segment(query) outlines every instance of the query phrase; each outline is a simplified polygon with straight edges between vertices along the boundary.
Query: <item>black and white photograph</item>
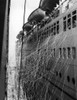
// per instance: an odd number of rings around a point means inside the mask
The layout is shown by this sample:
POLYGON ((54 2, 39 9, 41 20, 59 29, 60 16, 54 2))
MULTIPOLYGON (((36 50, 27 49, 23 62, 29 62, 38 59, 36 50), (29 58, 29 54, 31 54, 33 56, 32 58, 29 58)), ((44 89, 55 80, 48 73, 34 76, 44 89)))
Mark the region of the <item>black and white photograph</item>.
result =
POLYGON ((0 100, 77 100, 77 0, 0 0, 0 53, 0 100))

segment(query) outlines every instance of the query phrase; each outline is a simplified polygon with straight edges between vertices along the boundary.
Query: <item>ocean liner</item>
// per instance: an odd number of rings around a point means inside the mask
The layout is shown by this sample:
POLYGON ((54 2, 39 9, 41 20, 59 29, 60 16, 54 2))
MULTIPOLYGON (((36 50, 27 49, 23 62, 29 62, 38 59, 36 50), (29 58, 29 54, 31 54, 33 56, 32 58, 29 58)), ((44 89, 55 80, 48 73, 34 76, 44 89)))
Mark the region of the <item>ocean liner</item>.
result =
POLYGON ((32 12, 28 18, 28 22, 23 25, 23 31, 18 34, 17 37, 20 41, 20 43, 22 43, 21 57, 20 80, 20 85, 22 86, 23 92, 26 96, 27 100, 77 100, 77 32, 77 0, 62 0, 58 1, 58 0, 54 1, 50 0, 41 0, 40 4, 38 8, 32 12), (58 5, 56 5, 56 1, 57 1, 58 5), (25 33, 22 35, 20 34, 25 33))

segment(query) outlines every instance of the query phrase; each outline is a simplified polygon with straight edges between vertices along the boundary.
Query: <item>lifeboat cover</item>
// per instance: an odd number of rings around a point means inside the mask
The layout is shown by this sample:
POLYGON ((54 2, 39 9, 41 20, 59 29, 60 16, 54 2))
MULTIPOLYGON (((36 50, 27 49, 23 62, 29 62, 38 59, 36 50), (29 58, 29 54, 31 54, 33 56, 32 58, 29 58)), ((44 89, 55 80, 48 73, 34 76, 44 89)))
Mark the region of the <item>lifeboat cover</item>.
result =
POLYGON ((59 0, 41 0, 39 6, 42 10, 51 12, 54 8, 55 6, 56 8, 56 4, 59 4, 59 0))
POLYGON ((27 24, 26 22, 23 26, 23 30, 28 31, 30 31, 32 27, 32 25, 31 24, 27 22, 27 24))
POLYGON ((45 15, 45 11, 44 11, 39 8, 38 8, 32 12, 28 18, 29 23, 30 22, 34 21, 38 23, 39 22, 43 19, 45 15))

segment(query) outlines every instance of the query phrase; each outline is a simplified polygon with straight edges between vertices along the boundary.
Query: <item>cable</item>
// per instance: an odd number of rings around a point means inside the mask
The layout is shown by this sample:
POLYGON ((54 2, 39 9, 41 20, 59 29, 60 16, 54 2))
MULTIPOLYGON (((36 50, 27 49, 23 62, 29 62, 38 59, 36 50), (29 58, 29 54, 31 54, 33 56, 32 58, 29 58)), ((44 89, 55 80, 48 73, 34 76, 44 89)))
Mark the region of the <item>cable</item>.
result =
POLYGON ((25 22, 25 18, 26 8, 26 0, 24 2, 24 8, 23 19, 23 26, 25 22))

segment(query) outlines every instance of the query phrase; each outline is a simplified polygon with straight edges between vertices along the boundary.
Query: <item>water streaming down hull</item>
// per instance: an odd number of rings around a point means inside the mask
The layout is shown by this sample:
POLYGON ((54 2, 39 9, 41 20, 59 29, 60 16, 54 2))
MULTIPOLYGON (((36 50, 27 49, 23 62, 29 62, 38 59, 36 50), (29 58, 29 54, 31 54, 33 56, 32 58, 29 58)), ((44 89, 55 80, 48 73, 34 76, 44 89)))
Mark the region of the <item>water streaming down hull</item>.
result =
MULTIPOLYGON (((59 95, 59 99, 60 98, 63 98, 63 100, 71 100, 69 99, 73 100, 76 99, 76 86, 72 87, 74 89, 71 89, 71 84, 70 87, 67 82, 66 77, 68 76, 69 70, 75 70, 70 69, 70 65, 75 64, 71 62, 68 61, 70 60, 66 61, 68 60, 63 61, 63 59, 59 58, 58 48, 60 48, 60 47, 64 41, 66 41, 68 36, 66 35, 62 35, 62 33, 60 33, 60 36, 55 37, 54 36, 52 40, 52 36, 50 36, 45 40, 47 41, 44 41, 41 47, 34 50, 34 47, 33 50, 31 48, 32 53, 31 51, 30 54, 26 56, 26 54, 23 58, 23 63, 24 75, 22 75, 22 80, 24 81, 24 91, 26 92, 27 98, 37 98, 34 100, 38 100, 36 99, 39 98, 43 100, 45 100, 45 98, 46 97, 47 99, 46 100, 50 100, 48 98, 50 98, 51 98, 51 100, 57 100, 52 98, 57 98, 58 98, 58 96, 54 97, 54 95, 59 95), (53 49, 55 46, 56 54, 54 54, 54 49, 53 49), (46 92, 47 88, 49 92, 50 90, 50 95, 48 91, 46 95, 46 92), (42 94, 42 92, 45 92, 45 94, 42 94), (29 91, 27 90, 28 88, 29 90, 29 91), (38 96, 42 95, 41 96, 41 97, 38 96), (28 87, 26 87, 27 86, 28 84, 28 87), (51 86, 51 91, 50 89, 51 86), (25 90, 25 86, 26 88, 25 90), (42 97, 43 95, 44 97, 42 97)), ((28 50, 25 52, 29 52, 28 50)), ((35 99, 31 99, 29 100, 33 100, 35 99)), ((72 73, 74 74, 73 71, 72 73)))
POLYGON ((77 100, 77 53, 76 55, 77 49, 77 35, 76 30, 77 32, 77 26, 75 22, 73 22, 77 20, 73 17, 76 16, 77 16, 77 13, 74 12, 75 11, 77 12, 77 4, 73 4, 75 5, 71 8, 66 10, 66 12, 53 19, 50 21, 37 31, 33 32, 33 34, 31 34, 27 37, 28 38, 24 37, 23 48, 23 55, 22 60, 23 66, 22 71, 21 78, 24 84, 23 86, 23 90, 26 94, 27 98, 27 100, 77 100), (71 20, 75 20, 72 22, 68 21, 69 18, 71 20), (59 32, 58 32, 57 28, 59 25, 59 32), (66 23, 65 25, 64 22, 68 23, 66 28, 66 23), (55 31, 55 26, 56 28, 56 34, 55 31), (68 18, 69 14, 71 14, 70 17, 69 16, 68 18), (63 19, 66 17, 67 19, 63 19), (73 26, 74 23, 75 26, 73 26), (68 27, 70 26, 71 24, 71 27, 68 27), (52 30, 53 27, 53 32, 52 30), (74 13, 74 15, 72 14, 74 13))

